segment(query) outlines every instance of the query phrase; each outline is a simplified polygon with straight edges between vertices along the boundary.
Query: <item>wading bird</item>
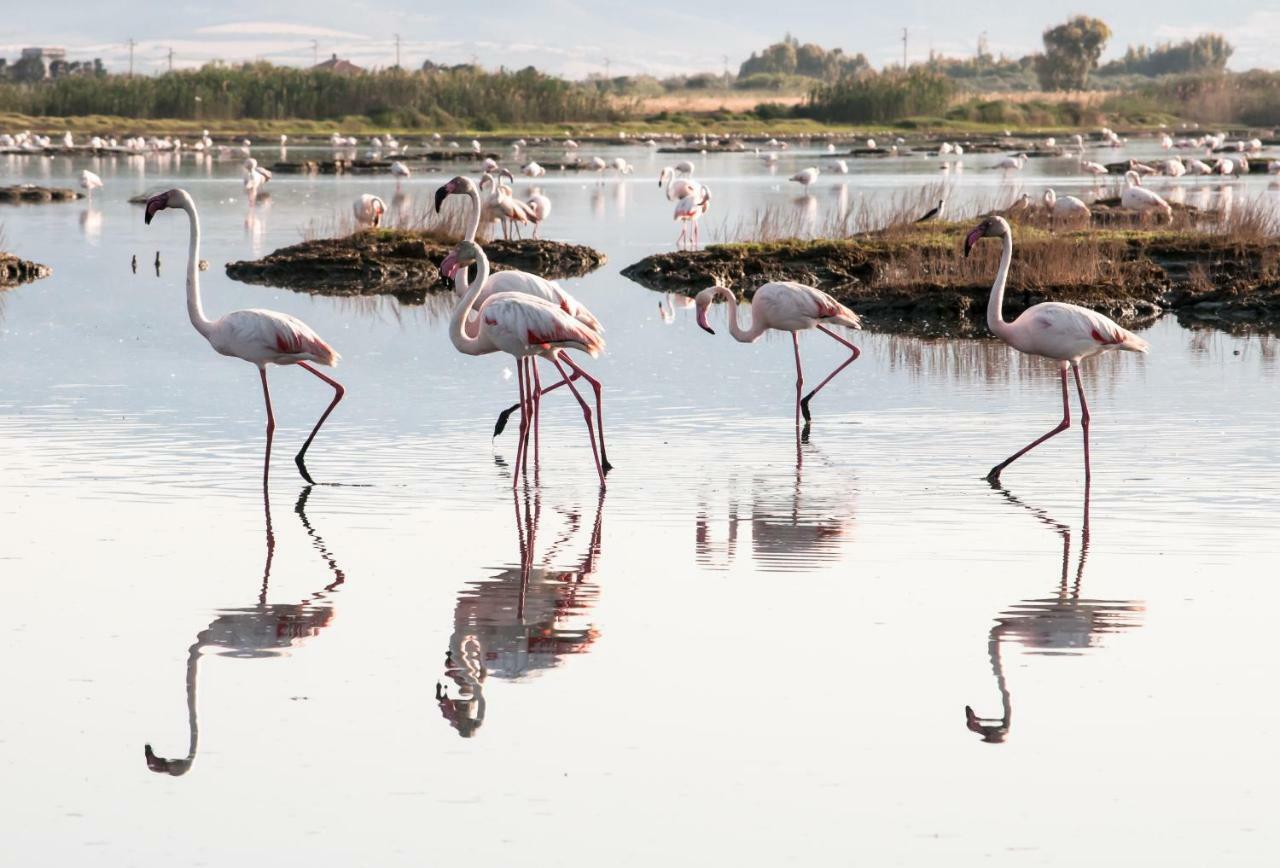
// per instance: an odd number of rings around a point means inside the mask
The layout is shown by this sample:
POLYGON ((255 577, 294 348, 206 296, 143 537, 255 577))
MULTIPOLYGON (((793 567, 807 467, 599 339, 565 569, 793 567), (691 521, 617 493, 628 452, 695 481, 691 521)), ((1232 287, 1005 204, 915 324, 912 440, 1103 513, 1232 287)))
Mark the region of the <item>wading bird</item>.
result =
POLYGON ((386 210, 385 203, 379 197, 366 193, 358 197, 353 204, 353 212, 357 225, 361 227, 368 226, 379 227, 386 210))
POLYGON ((94 172, 87 170, 82 170, 79 181, 81 188, 87 191, 87 195, 91 199, 94 190, 99 189, 103 187, 102 179, 94 172))
POLYGON ((815 182, 821 171, 815 167, 809 167, 793 175, 789 180, 801 184, 807 194, 810 184, 815 182))
POLYGON ((752 344, 770 329, 792 334, 796 366, 796 409, 797 425, 802 414, 807 427, 811 417, 808 404, 814 396, 861 354, 857 346, 829 329, 830 324, 852 329, 861 329, 861 323, 858 315, 821 290, 803 284, 787 281, 766 283, 758 288, 752 297, 750 326, 745 329, 738 323, 738 301, 731 289, 721 285, 715 285, 700 292, 695 299, 698 325, 710 334, 716 334, 707 321, 708 308, 717 297, 723 297, 729 305, 729 331, 736 341, 752 344), (802 397, 803 378, 798 339, 798 332, 816 328, 848 349, 851 355, 830 373, 818 386, 802 397))
POLYGON ((915 221, 917 223, 929 222, 941 218, 944 209, 945 199, 939 199, 937 206, 927 212, 915 221))
POLYGON ((1004 294, 1013 251, 1012 235, 1008 223, 1001 217, 989 217, 966 235, 963 251, 967 257, 976 243, 987 237, 1000 238, 1004 247, 988 304, 987 323, 992 332, 1010 346, 1025 354, 1051 359, 1058 363, 1062 385, 1063 419, 1059 425, 991 469, 987 476, 988 481, 996 482, 1005 468, 1026 453, 1071 426, 1067 371, 1071 367, 1079 396, 1083 433, 1086 486, 1091 478, 1089 451, 1089 413, 1079 369, 1080 361, 1108 351, 1119 350, 1146 353, 1149 347, 1146 341, 1121 327, 1102 314, 1076 305, 1056 302, 1045 302, 1030 307, 1013 322, 1005 322, 1002 313, 1004 294))
POLYGON ((556 367, 581 406, 600 483, 604 485, 604 474, 590 409, 572 381, 563 364, 582 374, 565 350, 583 351, 594 358, 604 349, 604 342, 600 335, 550 302, 519 293, 499 293, 490 297, 479 310, 474 338, 470 332, 468 317, 475 305, 476 299, 489 276, 489 263, 483 249, 473 241, 464 239, 442 262, 441 273, 451 280, 458 271, 476 265, 477 275, 456 307, 449 324, 451 340, 463 352, 471 352, 470 347, 486 348, 490 345, 513 356, 517 365, 521 410, 520 439, 513 474, 513 487, 518 487, 522 469, 527 470, 529 446, 527 436, 536 423, 539 382, 535 361, 536 356, 546 358, 556 367))
POLYGON ((263 476, 265 485, 268 476, 271 448, 275 425, 266 372, 266 365, 298 365, 331 386, 336 394, 321 416, 294 459, 303 479, 313 482, 305 465, 305 454, 323 424, 343 397, 345 391, 342 385, 314 368, 309 362, 334 367, 341 357, 307 325, 294 317, 270 310, 252 309, 233 311, 217 320, 208 320, 203 311, 198 284, 200 233, 199 219, 193 200, 185 190, 173 189, 146 200, 144 220, 148 225, 159 211, 171 208, 183 209, 189 217, 190 236, 187 272, 187 306, 191 323, 219 354, 242 359, 255 365, 259 370, 267 412, 266 451, 263 476))
MULTIPOLYGON (((598 335, 604 330, 598 319, 580 302, 556 283, 527 272, 512 270, 504 270, 490 274, 476 294, 475 307, 480 310, 492 296, 500 294, 523 294, 551 304, 598 335)), ((479 225, 480 193, 474 182, 465 176, 458 176, 435 192, 435 207, 438 214, 447 196, 455 194, 464 195, 471 201, 472 210, 463 239, 474 243, 479 225)), ((474 315, 465 320, 466 339, 456 330, 450 330, 450 338, 456 349, 467 355, 484 355, 499 351, 501 347, 487 339, 478 322, 480 316, 474 315)), ((590 384, 594 392, 602 468, 607 473, 612 467, 608 460, 603 429, 602 398, 602 384, 566 356, 565 360, 574 371, 570 379, 575 380, 581 377, 590 384)), ((460 303, 471 287, 466 281, 466 269, 461 269, 454 278, 455 293, 460 303)), ((502 434, 511 413, 522 408, 522 402, 501 411, 495 425, 494 436, 502 434)), ((567 383, 562 380, 544 389, 539 384, 534 400, 567 383)))
POLYGON ((1058 222, 1081 222, 1088 224, 1091 219, 1091 211, 1083 201, 1073 196, 1058 196, 1053 189, 1049 187, 1043 195, 1043 201, 1050 218, 1050 227, 1052 232, 1058 222))
POLYGON ((1168 221, 1172 222, 1172 208, 1160 195, 1141 186, 1141 177, 1135 172, 1131 171, 1125 174, 1126 188, 1122 191, 1121 200, 1121 207, 1127 210, 1138 211, 1144 218, 1149 213, 1163 214, 1168 221))

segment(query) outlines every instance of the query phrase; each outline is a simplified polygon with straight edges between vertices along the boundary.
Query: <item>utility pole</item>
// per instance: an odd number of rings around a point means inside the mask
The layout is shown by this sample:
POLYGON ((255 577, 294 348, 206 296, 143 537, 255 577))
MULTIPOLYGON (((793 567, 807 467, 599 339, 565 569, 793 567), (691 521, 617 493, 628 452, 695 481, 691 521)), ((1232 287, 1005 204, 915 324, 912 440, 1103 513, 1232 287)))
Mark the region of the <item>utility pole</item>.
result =
POLYGON ((171 46, 168 50, 168 71, 171 73, 173 70, 173 63, 174 51, 171 46))
POLYGON ((400 53, 401 39, 398 33, 394 35, 396 58, 396 67, 398 70, 401 66, 401 57, 400 53))
POLYGON ((318 40, 314 39, 311 41, 313 52, 313 66, 318 65, 318 40))
POLYGON ((902 36, 901 40, 903 45, 903 63, 902 65, 904 72, 907 68, 908 46, 908 30, 905 26, 902 30, 902 36))
POLYGON ((722 56, 723 68, 723 80, 725 88, 727 89, 729 84, 729 74, 728 63, 729 59, 727 54, 722 56))
POLYGON ((131 36, 127 42, 129 50, 129 77, 133 77, 134 71, 134 49, 137 43, 131 36))

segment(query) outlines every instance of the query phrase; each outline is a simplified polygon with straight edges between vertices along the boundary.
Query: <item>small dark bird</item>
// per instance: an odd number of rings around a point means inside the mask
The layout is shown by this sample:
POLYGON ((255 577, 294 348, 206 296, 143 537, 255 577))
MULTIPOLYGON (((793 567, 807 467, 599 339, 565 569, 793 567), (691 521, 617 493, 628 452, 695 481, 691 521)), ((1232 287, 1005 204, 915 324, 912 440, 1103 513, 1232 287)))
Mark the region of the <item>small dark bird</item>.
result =
POLYGON ((160 253, 157 249, 155 257, 154 265, 157 277, 160 276, 161 262, 160 253))
POLYGON ((132 272, 136 274, 137 270, 137 257, 135 253, 131 260, 131 268, 132 272))
POLYGON ((916 223, 921 223, 937 219, 941 217, 944 208, 945 200, 939 200, 937 206, 929 211, 917 220, 916 223))

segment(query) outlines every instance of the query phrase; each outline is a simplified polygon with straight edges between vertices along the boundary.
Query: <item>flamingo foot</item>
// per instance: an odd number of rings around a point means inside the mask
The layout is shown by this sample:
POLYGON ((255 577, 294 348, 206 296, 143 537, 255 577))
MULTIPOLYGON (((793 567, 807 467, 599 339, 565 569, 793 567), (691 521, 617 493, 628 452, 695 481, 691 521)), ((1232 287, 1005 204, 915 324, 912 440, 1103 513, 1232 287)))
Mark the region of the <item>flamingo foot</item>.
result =
POLYGON ((502 434, 512 413, 520 409, 521 405, 518 403, 500 412, 495 424, 493 435, 495 439, 502 434))
POLYGON ((303 479, 310 485, 315 485, 315 482, 309 473, 304 460, 304 454, 301 452, 295 456, 295 463, 303 479))
POLYGON ((805 428, 807 429, 811 420, 811 413, 809 409, 809 402, 815 394, 816 390, 813 391, 803 397, 800 402, 800 407, 805 423, 805 428))

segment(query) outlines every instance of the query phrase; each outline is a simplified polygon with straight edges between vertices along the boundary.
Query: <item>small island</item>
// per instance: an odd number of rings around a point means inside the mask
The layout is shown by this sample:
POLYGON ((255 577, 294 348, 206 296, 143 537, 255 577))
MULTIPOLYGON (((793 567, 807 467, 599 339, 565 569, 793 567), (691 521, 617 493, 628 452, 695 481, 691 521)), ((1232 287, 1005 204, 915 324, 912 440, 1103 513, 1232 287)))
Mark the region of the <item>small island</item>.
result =
MULTIPOLYGON (((925 336, 985 335, 986 305, 1000 252, 998 245, 980 245, 967 260, 961 252, 963 235, 972 225, 942 223, 919 227, 901 227, 839 239, 717 244, 702 250, 652 255, 624 269, 621 274, 652 290, 692 295, 716 282, 728 286, 748 300, 756 287, 768 281, 791 280, 817 286, 857 311, 870 329, 925 336)), ((1037 227, 1019 226, 1004 313, 1010 319, 1034 304, 1052 299, 1097 309, 1126 326, 1137 326, 1171 312, 1187 325, 1208 325, 1230 330, 1280 331, 1280 248, 1272 238, 1242 234, 1131 228, 1052 233, 1037 227)))
POLYGON ((83 198, 83 194, 69 188, 49 187, 33 184, 20 184, 18 185, 0 186, 0 202, 15 203, 42 203, 73 201, 83 198))
MULTIPOLYGON (((310 240, 275 251, 262 259, 227 263, 226 274, 233 279, 248 283, 274 286, 316 294, 347 296, 378 294, 392 295, 404 303, 422 304, 429 293, 452 290, 452 285, 443 280, 438 267, 455 243, 430 230, 369 229, 343 237, 310 240)), ((606 262, 605 255, 587 246, 544 240, 491 240, 484 245, 494 270, 523 269, 551 280, 585 275, 606 262)))

